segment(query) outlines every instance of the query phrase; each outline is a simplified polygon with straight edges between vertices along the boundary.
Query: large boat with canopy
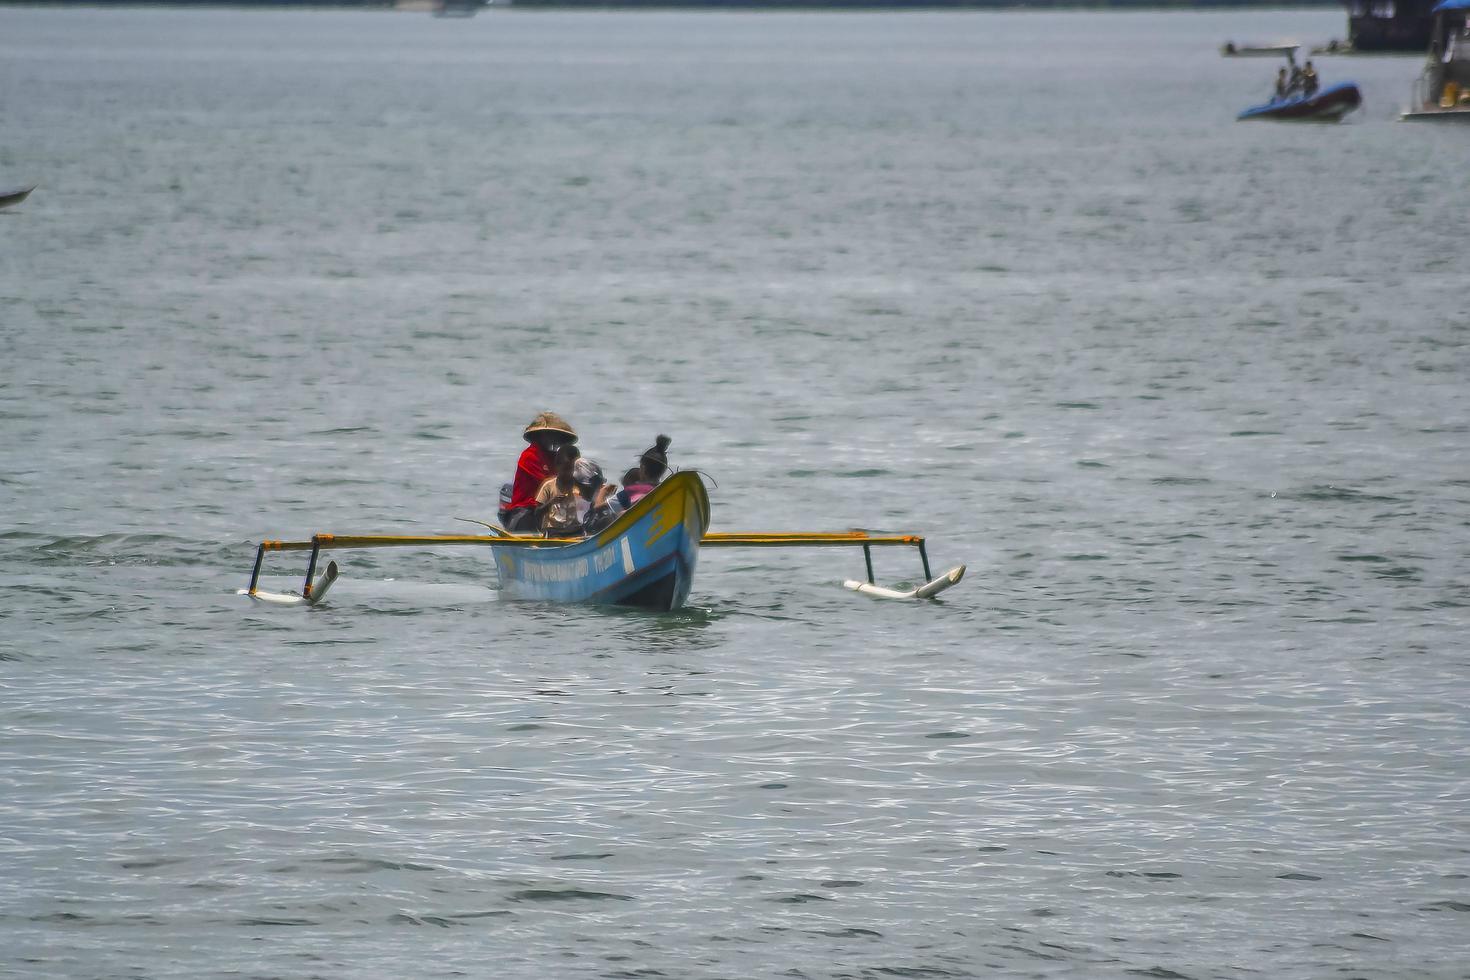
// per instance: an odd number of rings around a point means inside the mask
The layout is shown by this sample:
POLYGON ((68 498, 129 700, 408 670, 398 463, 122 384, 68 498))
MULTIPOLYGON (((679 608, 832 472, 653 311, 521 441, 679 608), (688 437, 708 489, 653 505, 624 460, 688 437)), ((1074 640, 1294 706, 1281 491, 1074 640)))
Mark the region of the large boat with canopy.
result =
POLYGON ((1411 104, 1400 116, 1405 120, 1470 120, 1470 0, 1442 0, 1433 9, 1433 23, 1426 63, 1414 86, 1411 104))

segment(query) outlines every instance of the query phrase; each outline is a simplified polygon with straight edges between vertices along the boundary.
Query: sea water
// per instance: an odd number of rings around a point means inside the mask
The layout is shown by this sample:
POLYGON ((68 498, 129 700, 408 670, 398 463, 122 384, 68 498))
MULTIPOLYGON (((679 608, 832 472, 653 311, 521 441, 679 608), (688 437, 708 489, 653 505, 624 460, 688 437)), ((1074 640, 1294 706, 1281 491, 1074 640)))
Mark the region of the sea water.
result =
MULTIPOLYGON (((18 977, 1460 977, 1470 961, 1470 427, 1465 131, 1396 122, 1420 65, 1416 57, 1317 59, 1324 84, 1357 80, 1366 107, 1340 127, 1233 122, 1270 92, 1275 62, 1218 57, 1219 44, 1341 36, 1341 11, 731 14, 489 11, 469 21, 389 13, 0 8, 0 185, 41 185, 0 224, 0 974, 18 977), (511 475, 525 423, 542 408, 564 413, 614 481, 663 432, 676 465, 709 474, 715 530, 868 530, 927 534, 935 571, 965 562, 969 576, 936 603, 877 602, 839 588, 864 570, 856 551, 709 551, 686 610, 668 615, 498 601, 490 556, 471 551, 340 553, 343 577, 319 609, 260 608, 241 598, 258 540, 318 533, 474 533, 511 475)), ((878 581, 911 586, 923 576, 911 550, 875 554, 878 581)), ((299 588, 303 554, 269 556, 267 588, 299 588)))

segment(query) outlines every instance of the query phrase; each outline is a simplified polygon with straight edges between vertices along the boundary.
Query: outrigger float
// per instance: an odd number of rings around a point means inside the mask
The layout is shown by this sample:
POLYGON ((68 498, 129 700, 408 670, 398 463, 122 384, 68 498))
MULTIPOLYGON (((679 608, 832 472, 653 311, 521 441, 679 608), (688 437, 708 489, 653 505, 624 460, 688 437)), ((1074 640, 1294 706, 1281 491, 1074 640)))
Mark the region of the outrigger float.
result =
POLYGON ((336 561, 330 561, 319 578, 316 572, 323 551, 371 548, 468 546, 489 547, 497 567, 501 595, 512 599, 621 605, 664 611, 681 608, 689 596, 700 548, 716 547, 802 548, 807 547, 862 547, 866 561, 867 581, 846 580, 846 588, 878 598, 930 599, 961 581, 966 566, 957 566, 933 578, 922 535, 872 535, 862 532, 709 533, 710 505, 703 482, 695 472, 672 474, 602 532, 579 540, 513 535, 491 524, 489 535, 380 536, 318 534, 301 541, 264 540, 260 543, 248 588, 239 592, 256 600, 287 605, 316 605, 340 575, 336 561), (874 583, 872 548, 893 546, 918 548, 926 582, 909 591, 883 587, 874 583), (310 551, 301 594, 267 592, 258 588, 265 555, 271 551, 310 551))

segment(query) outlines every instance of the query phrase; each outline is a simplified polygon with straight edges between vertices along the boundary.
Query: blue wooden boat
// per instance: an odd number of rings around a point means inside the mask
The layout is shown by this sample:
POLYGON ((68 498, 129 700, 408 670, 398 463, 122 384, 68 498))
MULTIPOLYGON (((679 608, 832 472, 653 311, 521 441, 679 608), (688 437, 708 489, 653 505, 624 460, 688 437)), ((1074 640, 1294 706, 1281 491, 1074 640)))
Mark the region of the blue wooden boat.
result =
POLYGON ((1361 104, 1361 95, 1357 86, 1349 81, 1320 89, 1311 96, 1295 95, 1245 109, 1237 117, 1238 121, 1256 119, 1285 121, 1336 122, 1361 104))
POLYGON ((550 547, 491 546, 498 571, 502 596, 519 599, 625 605, 664 611, 681 607, 688 597, 696 567, 699 548, 710 521, 710 504, 703 484, 697 473, 674 473, 598 535, 550 547))

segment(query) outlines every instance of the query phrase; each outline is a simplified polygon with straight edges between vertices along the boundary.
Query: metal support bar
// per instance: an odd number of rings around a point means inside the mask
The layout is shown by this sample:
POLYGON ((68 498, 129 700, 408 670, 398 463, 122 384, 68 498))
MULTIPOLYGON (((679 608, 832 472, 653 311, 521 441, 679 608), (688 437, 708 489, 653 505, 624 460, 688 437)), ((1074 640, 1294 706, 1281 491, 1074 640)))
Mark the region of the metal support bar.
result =
POLYGON ((931 581, 933 577, 930 568, 924 541, 921 537, 918 542, 918 546, 924 571, 925 581, 927 582, 931 581))
POLYGON ((312 590, 314 573, 320 551, 320 542, 314 538, 302 592, 303 598, 310 599, 312 594, 312 590))
POLYGON ((872 561, 871 550, 869 546, 865 544, 863 548, 867 573, 867 580, 871 585, 875 583, 872 561))
POLYGON ((254 596, 257 591, 258 580, 261 570, 266 547, 263 542, 257 550, 257 554, 247 594, 254 596))

